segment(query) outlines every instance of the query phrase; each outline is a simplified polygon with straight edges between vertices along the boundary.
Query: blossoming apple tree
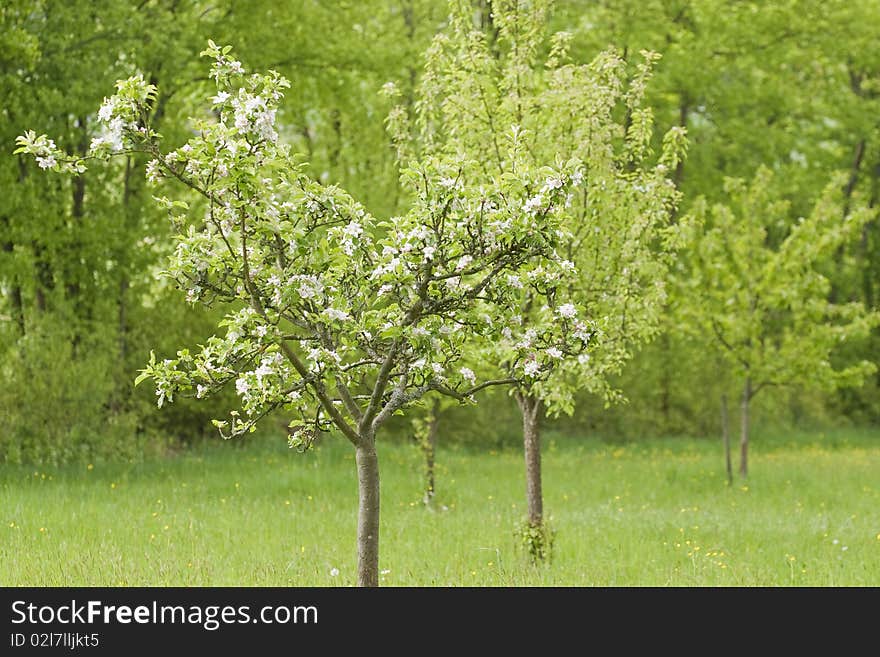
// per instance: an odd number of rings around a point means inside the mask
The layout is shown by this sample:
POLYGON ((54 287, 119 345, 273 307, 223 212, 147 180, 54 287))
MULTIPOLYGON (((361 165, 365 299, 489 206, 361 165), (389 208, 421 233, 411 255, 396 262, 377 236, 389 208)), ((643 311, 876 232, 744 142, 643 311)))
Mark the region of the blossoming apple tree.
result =
POLYGON ((612 50, 601 53, 590 64, 575 64, 568 55, 569 34, 554 34, 545 59, 539 58, 544 46, 550 1, 505 0, 492 3, 492 30, 481 30, 473 26, 471 12, 454 4, 450 30, 436 37, 427 55, 413 123, 401 106, 389 114, 389 125, 403 163, 425 157, 464 157, 479 164, 466 182, 476 190, 497 178, 541 181, 526 188, 524 211, 537 229, 562 229, 553 252, 553 270, 565 274, 565 281, 550 286, 513 271, 505 279, 515 299, 513 316, 492 340, 478 345, 492 375, 515 380, 513 391, 522 414, 528 515, 522 539, 533 556, 543 559, 552 537, 544 525, 540 456, 540 423, 545 413, 573 412, 575 394, 580 390, 601 394, 610 402, 621 397, 610 381, 632 356, 635 348, 656 334, 665 297, 665 274, 682 231, 669 220, 680 196, 670 178, 686 149, 684 129, 675 127, 664 136, 659 152, 654 151, 653 111, 644 105, 644 94, 657 54, 646 52, 634 63, 612 50), (582 161, 575 188, 562 178, 538 176, 543 163, 557 159, 582 161), (557 332, 573 330, 591 347, 574 355, 559 346, 557 332), (548 226, 543 208, 562 192, 564 200, 548 226), (570 299, 564 303, 559 296, 563 289, 570 299))
MULTIPOLYGON (((341 189, 316 183, 280 137, 275 113, 288 82, 275 73, 247 75, 228 48, 211 44, 206 51, 217 90, 204 117, 194 121, 194 136, 178 148, 168 150, 148 119, 156 90, 139 75, 117 83, 117 93, 106 99, 96 118, 100 128, 85 159, 69 159, 46 137, 31 132, 19 138, 20 152, 32 153, 43 168, 70 173, 83 171, 89 159, 104 159, 134 150, 152 155, 147 177, 159 186, 172 184, 184 194, 159 198, 177 232, 167 271, 193 302, 229 309, 216 334, 194 349, 182 349, 172 358, 152 358, 138 380, 153 379, 159 406, 185 395, 204 397, 232 385, 241 403, 216 424, 227 438, 252 431, 259 420, 279 408, 298 417, 291 425, 291 446, 307 448, 319 432, 333 431, 345 437, 355 449, 359 495, 357 580, 360 585, 378 584, 380 486, 376 439, 386 421, 431 391, 464 401, 488 386, 513 383, 533 357, 530 345, 510 346, 511 369, 499 378, 479 380, 461 361, 469 342, 500 340, 518 318, 523 289, 541 290, 543 315, 557 318, 541 334, 542 345, 576 356, 587 348, 590 334, 567 298, 572 271, 552 255, 565 235, 566 204, 583 187, 584 168, 576 158, 550 158, 543 166, 486 175, 480 162, 436 152, 413 161, 401 175, 412 196, 407 213, 379 221, 341 189)), ((516 143, 511 158, 523 158, 516 143)))

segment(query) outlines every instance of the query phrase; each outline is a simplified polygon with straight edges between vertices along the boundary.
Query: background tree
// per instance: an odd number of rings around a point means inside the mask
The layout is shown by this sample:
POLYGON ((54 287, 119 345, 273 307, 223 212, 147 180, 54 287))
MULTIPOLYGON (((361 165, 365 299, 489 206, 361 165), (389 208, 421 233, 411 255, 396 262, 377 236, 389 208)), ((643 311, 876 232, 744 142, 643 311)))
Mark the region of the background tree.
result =
MULTIPOLYGON (((532 556, 544 557, 551 535, 545 530, 540 458, 540 424, 544 413, 573 412, 575 390, 586 389, 610 401, 620 396, 608 381, 630 357, 634 346, 654 336, 664 298, 665 262, 675 233, 666 229, 678 196, 669 178, 683 154, 683 132, 676 127, 667 135, 659 159, 651 155, 652 111, 642 103, 654 55, 646 52, 635 76, 628 80, 625 61, 613 51, 603 53, 587 65, 572 64, 567 55, 568 34, 554 35, 548 55, 540 54, 545 42, 549 2, 493 2, 490 28, 480 29, 467 6, 454 2, 451 29, 436 38, 427 57, 427 69, 418 91, 416 144, 409 143, 409 128, 391 122, 404 160, 412 152, 457 155, 478 161, 486 182, 496 175, 521 176, 554 159, 579 158, 585 163, 586 176, 581 192, 566 199, 563 220, 572 238, 561 242, 554 257, 577 278, 567 291, 582 309, 556 303, 557 287, 532 289, 519 279, 511 279, 517 299, 516 331, 508 329, 503 339, 485 349, 487 366, 500 367, 506 377, 519 380, 514 393, 522 417, 528 515, 523 535, 532 556), (556 343, 554 326, 569 321, 592 339, 591 353, 572 360, 556 343), (547 313, 548 306, 556 306, 557 313, 547 313)), ((542 187, 531 187, 526 208, 537 224, 556 182, 550 180, 542 187)))
MULTIPOLYGON (((808 214, 814 197, 836 170, 848 171, 847 188, 875 206, 880 175, 877 157, 878 62, 876 50, 865 44, 877 40, 878 4, 869 0, 856 2, 804 0, 788 3, 729 3, 719 0, 581 2, 558 0, 551 24, 572 33, 571 51, 576 58, 588 57, 611 42, 620 48, 632 67, 641 48, 663 53, 663 60, 647 91, 646 104, 655 108, 659 131, 652 142, 659 147, 659 135, 673 125, 686 126, 689 137, 688 162, 680 162, 673 177, 683 196, 680 214, 685 215, 696 198, 725 203, 724 177, 750 178, 762 163, 777 172, 776 195, 792 203, 792 217, 808 214)), ((565 432, 592 428, 606 434, 704 434, 717 425, 717 410, 704 404, 707 390, 717 400, 722 387, 711 368, 702 367, 702 350, 692 339, 692 331, 678 331, 673 292, 661 338, 641 351, 639 369, 628 369, 617 382, 636 403, 559 425, 565 432)), ((803 390, 764 396, 755 409, 766 424, 838 425, 844 415, 856 421, 876 421, 877 377, 868 377, 864 388, 846 387, 835 392, 803 390)), ((878 307, 867 292, 877 282, 877 221, 868 221, 859 237, 850 241, 823 267, 834 291, 840 290, 840 299, 859 299, 870 308, 878 307)), ((862 343, 863 355, 876 351, 877 330, 869 343, 862 343)), ((584 398, 581 405, 597 410, 598 402, 584 398)))
POLYGON ((789 204, 773 197, 772 172, 762 167, 750 184, 734 178, 726 182, 729 204, 699 202, 692 208, 702 228, 692 250, 692 267, 681 281, 683 298, 692 299, 686 310, 733 370, 740 383, 740 475, 748 475, 749 411, 752 398, 766 386, 815 385, 830 388, 858 384, 877 367, 869 361, 841 362, 837 349, 842 344, 865 338, 880 321, 880 314, 867 312, 861 302, 835 303, 828 300, 831 284, 819 267, 846 243, 856 237, 875 213, 864 207, 844 210, 844 181, 838 179, 823 192, 808 217, 788 220, 789 204))
POLYGON ((115 2, 21 2, 6 3, 0 15, 0 91, 5 99, 0 134, 7 146, 0 162, 0 182, 7 191, 0 200, 0 318, 0 356, 0 368, 8 384, 0 395, 0 413, 5 419, 1 441, 4 460, 57 461, 98 455, 131 457, 144 449, 142 438, 150 417, 144 397, 132 394, 131 377, 145 356, 143 336, 155 336, 158 325, 185 333, 188 325, 198 326, 197 313, 160 315, 154 301, 174 291, 155 285, 152 271, 166 244, 164 223, 143 183, 145 158, 132 153, 110 167, 67 178, 35 176, 36 164, 10 152, 15 136, 31 125, 43 125, 57 136, 57 143, 69 156, 84 156, 95 128, 93 112, 105 90, 95 70, 117 78, 141 69, 149 80, 162 81, 163 95, 156 101, 154 121, 158 126, 181 111, 192 83, 184 55, 211 21, 194 2, 121 3, 115 2))

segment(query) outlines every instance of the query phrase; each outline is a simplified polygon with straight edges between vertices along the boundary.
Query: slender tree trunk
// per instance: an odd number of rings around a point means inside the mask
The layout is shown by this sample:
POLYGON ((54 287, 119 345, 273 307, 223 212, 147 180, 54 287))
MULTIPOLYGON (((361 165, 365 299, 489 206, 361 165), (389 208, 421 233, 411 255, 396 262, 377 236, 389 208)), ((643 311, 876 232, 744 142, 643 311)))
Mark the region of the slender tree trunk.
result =
MULTIPOLYGON (((876 265, 872 266, 872 255, 876 250, 875 240, 879 222, 875 219, 865 223, 863 227, 860 242, 863 259, 862 270, 863 282, 863 296, 866 307, 873 308, 875 303, 874 280, 878 271, 876 265), (872 241, 872 232, 875 236, 872 241)), ((880 200, 880 160, 878 160, 872 168, 871 189, 869 204, 870 209, 877 207, 880 200)))
POLYGON ((739 470, 742 477, 746 477, 748 473, 749 422, 749 406, 752 393, 751 381, 750 377, 746 377, 741 400, 741 424, 740 447, 740 466, 739 470))
POLYGON ((426 505, 430 505, 433 501, 435 490, 435 459, 436 447, 439 430, 439 401, 435 400, 431 408, 427 433, 424 437, 422 446, 425 458, 425 487, 423 500, 426 505))
MULTIPOLYGON (((673 368, 669 364, 671 357, 671 345, 668 333, 664 331, 660 339, 660 343, 662 354, 660 381, 660 410, 664 421, 663 432, 669 432, 671 427, 671 372, 673 368)), ((668 312, 668 305, 664 307, 664 312, 668 312)))
MULTIPOLYGON (((12 283, 9 289, 9 302, 13 318, 19 330, 20 335, 25 335, 25 327, 22 295, 21 288, 17 281, 17 272, 12 278, 12 283)), ((7 254, 10 259, 14 257, 13 255, 15 246, 11 240, 3 242, 2 251, 7 254)), ((9 219, 3 216, 2 223, 5 230, 9 230, 9 219)))
POLYGON ((54 275, 44 247, 40 244, 34 241, 33 246, 34 257, 35 293, 34 291, 35 304, 37 311, 42 313, 48 310, 48 296, 54 288, 54 275))
POLYGON ((526 474, 526 492, 528 515, 528 523, 533 527, 543 527, 543 504, 541 470, 540 437, 540 429, 541 411, 543 406, 540 400, 530 395, 518 395, 517 399, 523 419, 523 431, 526 474))
MULTIPOLYGON (((683 128, 687 128, 690 110, 689 101, 688 97, 683 97, 679 107, 679 126, 683 128)), ((684 160, 683 158, 679 160, 673 175, 673 179, 676 189, 681 189, 681 185, 684 179, 684 160)))
POLYGON ((127 355, 127 335, 128 331, 127 308, 126 298, 129 287, 129 282, 127 276, 123 276, 120 280, 119 284, 118 299, 118 343, 120 363, 123 368, 127 355))
POLYGON ((374 436, 361 437, 361 442, 356 448, 356 460, 359 496, 357 545, 358 549, 358 563, 357 567, 358 587, 376 587, 379 583, 378 565, 379 551, 380 490, 379 469, 374 436))
POLYGON ((330 112, 330 121, 335 140, 330 147, 328 157, 328 163, 331 171, 331 175, 337 175, 337 169, 339 164, 340 156, 343 144, 341 116, 341 111, 337 108, 333 108, 330 112))
MULTIPOLYGON (((82 281, 85 273, 80 270, 79 258, 71 258, 62 269, 62 273, 65 277, 64 291, 77 320, 90 319, 91 311, 91 306, 88 299, 82 293, 82 281)), ((71 216, 73 220, 71 225, 72 239, 68 250, 72 254, 79 254, 81 250, 81 239, 83 228, 85 189, 85 178, 82 174, 72 179, 72 203, 71 216)), ((71 341, 73 358, 78 359, 80 352, 82 322, 76 321, 73 325, 74 331, 71 341)), ((80 152, 85 153, 85 147, 82 143, 80 152)), ((85 126, 84 118, 80 125, 85 126)))
MULTIPOLYGON (((128 319, 127 294, 130 287, 128 257, 129 245, 120 244, 117 257, 120 276, 118 288, 118 310, 117 323, 119 356, 120 366, 124 368, 127 355, 128 339, 128 319)), ((123 191, 123 202, 126 213, 126 229, 134 230, 139 219, 137 210, 133 207, 132 200, 139 190, 134 178, 143 178, 143 172, 137 165, 133 157, 129 156, 126 160, 123 191), (139 176, 134 175, 137 170, 139 176)))
MULTIPOLYGON (((866 141, 863 137, 856 144, 847 184, 844 189, 843 202, 843 217, 849 215, 853 193, 859 181, 860 171, 866 148, 866 141)), ((835 279, 832 279, 828 298, 831 303, 837 303, 840 295, 840 290, 835 279)), ((842 244, 835 249, 835 262, 840 268, 846 253, 846 246, 842 244)), ((851 74, 852 86, 857 95, 861 95, 860 77, 857 81, 851 74)))
POLYGON ((722 393, 720 407, 721 413, 722 435, 723 447, 725 456, 727 480, 729 486, 733 481, 733 474, 731 453, 727 401, 727 395, 722 393))

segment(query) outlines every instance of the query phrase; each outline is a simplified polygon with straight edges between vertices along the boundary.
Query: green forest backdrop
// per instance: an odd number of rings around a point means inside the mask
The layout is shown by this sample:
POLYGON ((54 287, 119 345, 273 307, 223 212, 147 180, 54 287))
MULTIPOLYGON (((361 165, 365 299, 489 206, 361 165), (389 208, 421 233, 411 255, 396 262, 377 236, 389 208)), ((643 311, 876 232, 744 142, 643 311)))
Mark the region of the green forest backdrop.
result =
MULTIPOLYGON (((183 294, 158 275, 172 246, 169 222, 144 183, 145 156, 71 178, 39 174, 33 159, 12 155, 16 137, 32 127, 49 134, 70 154, 85 154, 93 134, 93 114, 116 80, 140 72, 160 89, 156 122, 170 142, 189 136, 178 132, 211 88, 198 54, 210 39, 231 45, 249 70, 275 69, 293 81, 279 115, 283 138, 308 156, 311 172, 323 182, 339 182, 377 216, 393 216, 401 201, 396 156, 384 122, 392 103, 379 91, 390 80, 412 100, 429 41, 446 24, 447 4, 440 0, 249 2, 7 0, 0 11, 0 223, 0 455, 4 461, 60 461, 99 457, 134 457, 217 437, 209 419, 223 415, 229 400, 183 400, 159 412, 150 386, 132 386, 153 349, 161 357, 209 335, 219 316, 183 303, 183 294)), ((551 30, 570 32, 572 59, 585 62, 612 44, 635 69, 645 48, 662 54, 645 97, 655 116, 657 141, 672 126, 687 127, 688 157, 672 174, 682 194, 678 215, 735 216, 734 225, 761 224, 761 247, 777 250, 834 183, 833 211, 862 217, 855 232, 815 263, 831 284, 819 291, 836 305, 855 301, 877 310, 880 267, 877 209, 880 196, 880 5, 873 0, 756 2, 709 0, 558 0, 552 17, 551 30)), ((712 327, 695 312, 694 296, 712 286, 711 276, 695 276, 701 257, 713 257, 708 238, 679 257, 680 284, 672 284, 660 336, 637 353, 617 382, 628 402, 606 408, 603 398, 584 396, 573 416, 556 419, 554 427, 569 434, 637 439, 666 435, 718 436, 721 398, 739 399, 741 382, 721 360, 712 327)), ((861 386, 826 386, 826 368, 805 352, 795 374, 754 398, 754 427, 872 425, 880 422, 880 378, 872 373, 861 386)), ((444 410, 441 439, 496 444, 520 441, 519 412, 504 391, 496 391, 474 406, 444 410)), ((834 349, 835 367, 876 359, 880 335, 875 327, 870 338, 834 349)), ((473 3, 474 21, 492 33, 489 1, 473 3)), ((265 433, 280 439, 287 421, 267 420, 265 433)), ((409 421, 394 427, 401 440, 413 433, 409 421)))

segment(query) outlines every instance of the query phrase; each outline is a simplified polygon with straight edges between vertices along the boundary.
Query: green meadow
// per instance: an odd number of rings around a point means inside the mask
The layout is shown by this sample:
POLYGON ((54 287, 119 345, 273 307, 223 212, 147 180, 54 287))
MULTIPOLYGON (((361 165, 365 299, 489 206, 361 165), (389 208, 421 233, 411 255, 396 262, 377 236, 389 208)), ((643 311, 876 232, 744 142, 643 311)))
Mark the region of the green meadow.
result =
MULTIPOLYGON (((811 434, 755 438, 750 478, 726 485, 719 441, 668 439, 619 444, 548 434, 544 454, 545 505, 556 533, 552 563, 534 566, 517 547, 514 531, 524 514, 523 456, 516 448, 490 452, 440 447, 436 501, 432 509, 421 504, 420 453, 410 444, 379 445, 382 487, 381 584, 393 586, 877 586, 880 579, 880 435, 853 431, 833 435, 811 434)), ((346 586, 355 584, 356 481, 352 450, 342 440, 328 441, 307 454, 296 454, 276 438, 248 445, 220 442, 177 456, 130 464, 82 463, 54 468, 0 467, 0 584, 7 586, 346 586)))

